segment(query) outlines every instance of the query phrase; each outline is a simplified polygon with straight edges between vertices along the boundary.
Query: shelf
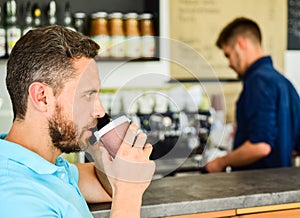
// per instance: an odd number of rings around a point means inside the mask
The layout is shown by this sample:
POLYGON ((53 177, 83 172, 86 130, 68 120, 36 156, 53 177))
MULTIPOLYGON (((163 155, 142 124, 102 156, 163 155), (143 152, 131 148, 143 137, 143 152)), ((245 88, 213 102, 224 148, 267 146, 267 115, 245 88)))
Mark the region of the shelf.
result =
POLYGON ((179 83, 177 82, 186 83, 191 83, 208 82, 206 83, 211 82, 209 83, 221 82, 228 83, 226 82, 232 83, 237 82, 241 82, 241 80, 240 79, 228 78, 199 78, 197 79, 182 79, 170 80, 169 83, 179 83))
POLYGON ((129 58, 106 58, 96 57, 95 60, 101 62, 101 61, 106 62, 146 62, 150 61, 148 62, 158 61, 161 59, 159 58, 135 58, 137 59, 129 58))

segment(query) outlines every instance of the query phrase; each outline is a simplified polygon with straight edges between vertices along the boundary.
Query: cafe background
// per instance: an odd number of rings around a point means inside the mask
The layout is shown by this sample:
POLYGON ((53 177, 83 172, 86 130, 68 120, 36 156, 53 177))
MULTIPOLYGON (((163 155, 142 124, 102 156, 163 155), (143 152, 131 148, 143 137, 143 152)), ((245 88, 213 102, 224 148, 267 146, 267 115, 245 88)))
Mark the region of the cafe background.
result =
MULTIPOLYGON (((115 12, 120 12, 125 15, 133 12, 137 14, 136 21, 141 22, 140 17, 146 13, 151 15, 152 33, 143 37, 140 27, 137 36, 140 40, 152 38, 152 55, 129 57, 125 55, 117 57, 112 55, 103 57, 99 54, 97 61, 103 86, 100 96, 106 108, 112 115, 127 114, 134 120, 138 120, 145 130, 153 133, 156 141, 165 141, 183 133, 189 140, 187 144, 193 149, 203 143, 202 150, 208 140, 209 133, 221 123, 221 132, 215 132, 214 137, 220 138, 229 131, 234 123, 235 103, 242 86, 235 73, 230 69, 222 52, 214 45, 221 28, 236 17, 245 16, 254 19, 260 25, 263 36, 263 46, 267 54, 272 55, 275 67, 292 80, 298 90, 300 83, 299 69, 300 47, 300 4, 295 0, 160 0, 91 0, 86 4, 79 0, 66 1, 34 0, 27 1, 15 0, 16 6, 15 21, 11 24, 11 12, 7 12, 7 6, 11 1, 0 0, 3 26, 5 30, 12 27, 22 31, 27 27, 26 20, 29 4, 33 21, 31 26, 34 28, 37 15, 40 20, 40 26, 49 25, 49 16, 50 1, 55 3, 54 15, 58 24, 75 28, 74 23, 75 14, 82 11, 86 15, 84 23, 84 34, 93 37, 91 21, 99 11, 107 13, 106 21, 110 20, 110 15, 115 12), (66 23, 66 17, 70 18, 73 22, 66 23), (163 134, 154 132, 163 128, 163 134), (158 123, 164 123, 161 128, 158 123)), ((8 53, 0 60, 0 122, 0 132, 7 132, 12 123, 12 109, 5 85, 6 65, 8 53)), ((230 144, 230 140, 218 140, 213 140, 218 146, 222 144, 230 144)), ((121 35, 125 38, 133 37, 125 30, 121 35)), ((122 18, 124 25, 127 18, 122 18)), ((143 43, 141 50, 147 45, 143 43)), ((166 155, 166 152, 157 156, 166 155)))

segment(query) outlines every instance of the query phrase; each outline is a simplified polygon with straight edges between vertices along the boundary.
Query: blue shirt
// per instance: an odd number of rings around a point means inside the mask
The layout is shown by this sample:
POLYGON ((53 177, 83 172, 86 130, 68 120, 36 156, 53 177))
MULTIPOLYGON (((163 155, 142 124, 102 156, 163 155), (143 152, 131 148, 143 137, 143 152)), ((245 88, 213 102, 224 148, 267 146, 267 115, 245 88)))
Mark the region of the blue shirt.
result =
POLYGON ((0 216, 7 218, 27 218, 58 217, 83 218, 92 217, 88 207, 84 198, 80 192, 78 186, 78 171, 76 166, 69 163, 60 157, 58 157, 55 165, 47 161, 37 154, 17 144, 0 139, 0 216))
POLYGON ((291 166, 292 160, 292 149, 299 149, 300 117, 300 104, 299 95, 289 80, 287 80, 284 76, 274 69, 271 57, 267 56, 258 60, 250 66, 243 76, 243 89, 237 102, 236 113, 237 129, 234 142, 234 150, 248 140, 253 143, 265 142, 271 146, 271 153, 266 157, 250 165, 235 169, 256 169, 263 168, 284 167, 291 166))

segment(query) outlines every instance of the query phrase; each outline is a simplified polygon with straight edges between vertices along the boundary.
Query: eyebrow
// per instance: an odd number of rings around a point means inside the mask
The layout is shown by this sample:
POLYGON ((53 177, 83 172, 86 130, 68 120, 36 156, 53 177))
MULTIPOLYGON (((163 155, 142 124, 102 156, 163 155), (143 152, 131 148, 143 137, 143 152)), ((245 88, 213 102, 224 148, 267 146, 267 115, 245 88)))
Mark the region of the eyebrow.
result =
POLYGON ((91 90, 86 90, 81 93, 97 93, 100 91, 96 89, 89 89, 91 90))

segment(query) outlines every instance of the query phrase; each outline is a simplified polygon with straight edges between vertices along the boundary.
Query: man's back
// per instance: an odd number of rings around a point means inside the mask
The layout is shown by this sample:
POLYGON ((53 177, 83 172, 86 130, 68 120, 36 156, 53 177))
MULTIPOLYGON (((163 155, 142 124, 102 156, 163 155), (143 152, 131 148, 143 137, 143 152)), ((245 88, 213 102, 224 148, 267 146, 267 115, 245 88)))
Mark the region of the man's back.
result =
POLYGON ((245 75, 244 82, 244 88, 237 103, 237 123, 238 127, 235 139, 234 148, 238 147, 248 139, 253 143, 264 142, 269 144, 272 148, 272 152, 266 157, 250 165, 237 169, 252 169, 259 168, 282 167, 291 166, 291 154, 298 141, 300 122, 300 118, 299 114, 300 108, 300 100, 297 92, 289 80, 279 73, 273 67, 271 57, 263 57, 250 66, 245 75))

